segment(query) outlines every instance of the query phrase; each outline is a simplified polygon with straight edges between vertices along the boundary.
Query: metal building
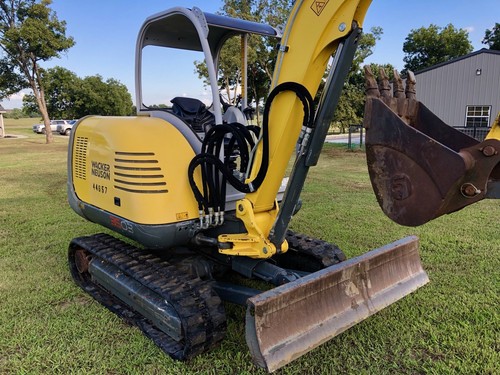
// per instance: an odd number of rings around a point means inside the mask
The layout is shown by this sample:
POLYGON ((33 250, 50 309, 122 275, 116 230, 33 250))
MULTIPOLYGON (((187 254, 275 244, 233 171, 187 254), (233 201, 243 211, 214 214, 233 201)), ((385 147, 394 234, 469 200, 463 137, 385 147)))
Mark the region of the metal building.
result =
POLYGON ((415 72, 417 83, 417 99, 421 101, 447 124, 458 128, 470 135, 479 139, 483 138, 493 123, 500 110, 500 51, 486 49, 482 49, 467 55, 415 72))

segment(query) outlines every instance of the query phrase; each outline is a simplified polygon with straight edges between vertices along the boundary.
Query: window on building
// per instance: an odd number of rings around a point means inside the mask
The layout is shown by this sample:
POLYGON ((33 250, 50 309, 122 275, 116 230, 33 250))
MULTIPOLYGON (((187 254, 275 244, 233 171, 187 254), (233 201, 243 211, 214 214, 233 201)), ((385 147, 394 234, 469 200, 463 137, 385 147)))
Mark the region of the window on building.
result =
POLYGON ((490 122, 490 116, 491 106, 466 106, 466 116, 465 127, 471 127, 475 128, 480 127, 488 127, 490 122))

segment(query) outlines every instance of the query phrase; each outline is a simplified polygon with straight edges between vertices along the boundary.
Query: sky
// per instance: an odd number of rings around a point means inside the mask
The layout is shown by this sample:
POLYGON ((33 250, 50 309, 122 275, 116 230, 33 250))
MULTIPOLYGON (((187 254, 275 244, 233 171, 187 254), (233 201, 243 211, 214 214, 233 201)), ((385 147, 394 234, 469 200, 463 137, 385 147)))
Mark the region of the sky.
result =
MULTIPOLYGON (((53 0, 52 7, 60 20, 65 20, 67 24, 67 34, 75 39, 76 44, 59 58, 42 64, 43 67, 63 66, 81 77, 99 74, 105 79, 114 78, 126 85, 135 101, 134 64, 136 38, 141 25, 148 16, 175 6, 191 7, 196 6, 206 12, 215 12, 221 9, 223 0, 96 0, 53 0)), ((500 0, 483 0, 474 2, 469 0, 373 0, 366 17, 363 27, 368 32, 372 26, 382 26, 383 32, 381 40, 377 42, 373 54, 364 62, 389 63, 401 70, 404 65, 402 47, 405 39, 412 29, 416 29, 434 24, 443 27, 451 23, 457 28, 466 29, 475 51, 487 47, 481 43, 486 29, 491 29, 500 19, 500 0)), ((155 100, 167 102, 171 98, 178 95, 202 96, 207 94, 197 80, 192 63, 187 63, 183 56, 177 57, 172 58, 157 58, 156 68, 161 67, 150 80, 156 83, 155 100)), ((22 107, 22 92, 0 103, 7 109, 22 107)))

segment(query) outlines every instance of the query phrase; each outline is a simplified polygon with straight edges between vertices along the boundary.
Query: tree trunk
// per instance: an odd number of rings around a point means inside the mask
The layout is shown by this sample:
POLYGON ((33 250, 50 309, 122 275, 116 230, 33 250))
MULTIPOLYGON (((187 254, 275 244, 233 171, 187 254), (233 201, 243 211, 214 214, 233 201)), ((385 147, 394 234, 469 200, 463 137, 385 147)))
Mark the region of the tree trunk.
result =
POLYGON ((46 104, 42 82, 39 70, 35 59, 33 59, 33 70, 34 74, 30 78, 30 84, 42 117, 45 128, 46 144, 49 144, 53 142, 53 137, 50 125, 50 120, 46 104))
POLYGON ((53 142, 53 137, 51 128, 50 123, 50 119, 45 105, 41 107, 39 107, 43 120, 45 127, 46 144, 49 144, 53 142))
POLYGON ((233 106, 236 106, 238 94, 237 95, 238 86, 236 83, 233 90, 233 106))
POLYGON ((238 89, 239 85, 238 83, 240 80, 240 76, 239 74, 236 76, 235 83, 233 91, 233 106, 236 106, 238 97, 238 89))
POLYGON ((227 102, 229 105, 233 105, 233 103, 231 101, 230 89, 229 84, 229 80, 226 76, 225 81, 225 86, 227 98, 227 102))
POLYGON ((45 128, 46 144, 49 144, 53 142, 53 137, 50 125, 50 120, 45 101, 44 97, 44 93, 42 89, 37 88, 33 81, 32 86, 32 90, 36 99, 43 121, 45 128))
POLYGON ((0 112, 0 138, 4 138, 6 134, 5 129, 3 116, 0 112))

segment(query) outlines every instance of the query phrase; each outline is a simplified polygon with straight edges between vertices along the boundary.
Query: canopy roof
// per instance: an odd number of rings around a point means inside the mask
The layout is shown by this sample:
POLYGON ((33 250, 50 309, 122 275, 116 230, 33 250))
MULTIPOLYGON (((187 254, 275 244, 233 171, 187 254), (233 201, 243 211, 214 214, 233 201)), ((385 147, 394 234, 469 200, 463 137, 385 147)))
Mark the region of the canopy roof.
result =
MULTIPOLYGON (((148 17, 143 24, 138 35, 136 50, 136 103, 140 103, 138 110, 146 109, 142 100, 142 86, 141 81, 142 51, 145 46, 153 46, 196 51, 200 51, 204 53, 212 95, 212 106, 217 124, 222 122, 222 113, 217 80, 217 63, 220 50, 224 42, 233 35, 255 34, 264 36, 281 38, 281 32, 269 25, 203 12, 198 8, 194 7, 190 9, 182 7, 175 7, 148 17)), ((246 53, 245 53, 243 66, 246 66, 246 53)), ((246 37, 242 41, 246 44, 246 37)))
MULTIPOLYGON (((191 50, 198 51, 202 51, 202 47, 200 43, 200 37, 194 24, 188 16, 185 8, 175 8, 158 13, 146 19, 143 26, 142 39, 142 46, 150 45, 191 50)), ((216 50, 230 35, 249 33, 273 37, 280 37, 278 31, 274 28, 268 25, 228 17, 209 13, 205 13, 194 7, 192 11, 200 21, 200 25, 204 25, 203 16, 208 27, 208 33, 207 38, 212 51, 216 50)))

